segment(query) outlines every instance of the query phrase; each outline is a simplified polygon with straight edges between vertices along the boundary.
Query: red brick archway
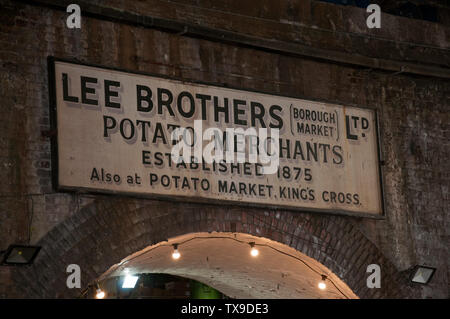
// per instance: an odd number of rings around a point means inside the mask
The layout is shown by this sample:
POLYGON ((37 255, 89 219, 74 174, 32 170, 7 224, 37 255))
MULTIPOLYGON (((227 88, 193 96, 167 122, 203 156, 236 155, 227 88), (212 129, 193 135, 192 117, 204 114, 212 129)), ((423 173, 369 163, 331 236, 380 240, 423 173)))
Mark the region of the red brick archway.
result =
POLYGON ((18 287, 18 296, 25 298, 71 298, 80 296, 80 289, 67 289, 66 284, 67 275, 66 268, 68 264, 78 264, 82 270, 82 286, 86 285, 97 278, 111 266, 127 256, 150 245, 181 235, 194 232, 237 232, 260 236, 285 244, 318 261, 338 276, 361 298, 402 298, 414 296, 405 274, 398 272, 393 264, 382 255, 376 246, 367 239, 353 224, 350 217, 272 210, 266 210, 229 206, 204 205, 152 200, 138 200, 116 197, 99 197, 96 201, 82 209, 50 231, 38 244, 42 246, 42 250, 32 266, 15 269, 14 277, 18 287), (366 285, 366 266, 373 263, 380 264, 382 271, 381 289, 369 289, 366 285))

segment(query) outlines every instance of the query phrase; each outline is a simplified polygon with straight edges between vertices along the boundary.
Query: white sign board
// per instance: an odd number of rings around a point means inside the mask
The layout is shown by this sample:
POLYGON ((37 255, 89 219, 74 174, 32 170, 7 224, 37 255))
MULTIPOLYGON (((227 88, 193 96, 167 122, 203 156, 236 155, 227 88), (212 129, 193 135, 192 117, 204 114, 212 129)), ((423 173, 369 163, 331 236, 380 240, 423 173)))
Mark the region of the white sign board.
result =
POLYGON ((108 192, 196 201, 239 203, 257 206, 283 207, 303 210, 378 216, 383 214, 377 135, 376 113, 371 110, 202 84, 184 82, 176 80, 60 61, 51 61, 50 68, 54 83, 51 87, 57 132, 57 177, 58 189, 108 192), (175 162, 173 148, 180 140, 195 142, 203 148, 188 160, 184 155, 175 162), (220 132, 238 128, 245 130, 253 128, 256 134, 267 130, 267 137, 246 135, 243 141, 226 137, 231 135, 207 135, 208 128, 220 132), (208 145, 223 145, 223 150, 237 157, 213 161, 204 159, 208 145), (251 151, 257 149, 257 155, 266 160, 249 160, 251 151), (174 133, 181 131, 180 139, 172 139, 174 133))

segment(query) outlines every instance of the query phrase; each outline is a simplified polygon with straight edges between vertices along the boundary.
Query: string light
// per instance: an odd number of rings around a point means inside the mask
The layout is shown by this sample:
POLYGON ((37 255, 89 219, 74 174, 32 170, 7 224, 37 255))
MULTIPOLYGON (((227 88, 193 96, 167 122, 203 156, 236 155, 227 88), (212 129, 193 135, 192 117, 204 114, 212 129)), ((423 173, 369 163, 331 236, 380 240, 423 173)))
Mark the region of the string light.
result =
POLYGON ((104 291, 101 289, 100 288, 98 282, 96 285, 97 290, 96 288, 96 299, 104 299, 106 295, 104 291))
POLYGON ((325 282, 327 278, 327 276, 323 275, 322 274, 322 279, 318 284, 318 288, 322 290, 326 289, 326 284, 325 282))
MULTIPOLYGON (((151 251, 160 247, 173 246, 172 258, 175 260, 180 259, 181 255, 178 250, 178 246, 187 242, 197 239, 228 239, 236 241, 241 243, 245 243, 249 244, 251 248, 250 252, 251 256, 255 257, 259 255, 259 250, 255 247, 257 243, 253 242, 249 243, 245 241, 230 237, 222 236, 216 236, 204 237, 196 236, 179 243, 170 245, 166 245, 162 244, 154 247, 139 254, 134 256, 125 262, 130 262, 130 261, 151 251)), ((349 299, 349 297, 343 293, 335 283, 325 275, 322 274, 309 265, 309 264, 302 259, 298 257, 285 252, 281 250, 271 246, 267 244, 258 244, 258 245, 267 247, 276 251, 280 253, 295 259, 301 262, 310 269, 314 272, 320 275, 322 279, 318 284, 318 288, 322 290, 327 289, 326 280, 330 281, 333 285, 345 298, 349 299)), ((115 267, 119 267, 122 263, 118 265, 115 267)))
POLYGON ((172 258, 175 260, 179 259, 181 255, 178 250, 178 244, 173 244, 173 246, 174 250, 172 254, 172 258))
POLYGON ((256 257, 259 255, 259 251, 255 246, 255 242, 251 242, 249 243, 251 248, 250 252, 251 256, 256 257))

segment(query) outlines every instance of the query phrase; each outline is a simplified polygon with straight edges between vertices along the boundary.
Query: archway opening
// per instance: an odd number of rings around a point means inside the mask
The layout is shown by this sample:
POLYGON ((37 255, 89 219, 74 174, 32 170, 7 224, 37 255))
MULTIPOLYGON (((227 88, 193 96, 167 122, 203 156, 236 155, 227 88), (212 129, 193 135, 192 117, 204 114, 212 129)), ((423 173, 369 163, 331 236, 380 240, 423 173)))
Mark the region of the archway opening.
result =
POLYGON ((311 299, 322 298, 345 299, 358 297, 343 281, 324 265, 300 252, 284 244, 265 238, 242 233, 213 232, 209 233, 197 232, 171 238, 169 240, 152 245, 130 255, 111 267, 96 280, 101 283, 109 280, 127 275, 141 276, 145 274, 166 274, 190 279, 202 283, 219 291, 224 295, 233 298, 300 298, 311 299), (179 253, 179 258, 174 258, 173 254, 176 249, 179 253), (318 288, 320 282, 325 283, 325 289, 318 288))

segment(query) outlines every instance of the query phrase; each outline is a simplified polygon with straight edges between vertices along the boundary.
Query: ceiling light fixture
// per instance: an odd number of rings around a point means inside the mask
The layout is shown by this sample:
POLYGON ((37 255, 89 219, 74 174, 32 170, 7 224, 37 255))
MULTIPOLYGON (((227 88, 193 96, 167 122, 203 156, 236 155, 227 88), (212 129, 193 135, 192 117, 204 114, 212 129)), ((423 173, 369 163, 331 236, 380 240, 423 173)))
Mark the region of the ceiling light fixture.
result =
POLYGON ((122 288, 125 289, 133 289, 135 286, 137 282, 139 277, 137 276, 130 275, 126 275, 122 284, 122 288))

